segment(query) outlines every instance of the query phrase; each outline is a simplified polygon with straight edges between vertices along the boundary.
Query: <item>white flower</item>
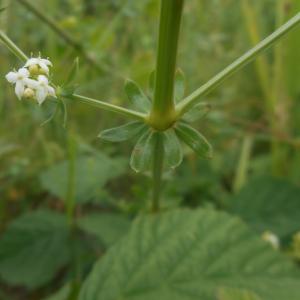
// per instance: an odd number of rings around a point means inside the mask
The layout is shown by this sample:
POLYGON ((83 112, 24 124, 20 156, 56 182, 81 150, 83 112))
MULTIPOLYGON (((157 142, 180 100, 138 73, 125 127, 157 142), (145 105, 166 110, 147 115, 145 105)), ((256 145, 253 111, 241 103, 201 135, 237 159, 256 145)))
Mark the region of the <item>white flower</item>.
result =
POLYGON ((32 87, 33 88, 36 90, 36 98, 38 102, 40 105, 44 102, 48 95, 49 96, 56 97, 55 89, 49 85, 49 82, 47 77, 43 75, 39 75, 38 77, 38 81, 35 81, 32 87))
POLYGON ((49 69, 48 66, 52 66, 52 64, 50 60, 41 58, 42 57, 37 57, 39 58, 31 58, 26 62, 25 67, 38 66, 47 74, 49 73, 49 69))
POLYGON ((22 68, 15 72, 9 72, 6 76, 6 78, 10 83, 15 84, 15 92, 18 98, 21 99, 22 97, 26 86, 27 86, 34 80, 29 79, 29 72, 26 68, 22 68))
POLYGON ((280 241, 278 237, 278 236, 273 233, 269 231, 265 231, 262 235, 262 239, 267 242, 275 249, 279 249, 280 247, 280 241))

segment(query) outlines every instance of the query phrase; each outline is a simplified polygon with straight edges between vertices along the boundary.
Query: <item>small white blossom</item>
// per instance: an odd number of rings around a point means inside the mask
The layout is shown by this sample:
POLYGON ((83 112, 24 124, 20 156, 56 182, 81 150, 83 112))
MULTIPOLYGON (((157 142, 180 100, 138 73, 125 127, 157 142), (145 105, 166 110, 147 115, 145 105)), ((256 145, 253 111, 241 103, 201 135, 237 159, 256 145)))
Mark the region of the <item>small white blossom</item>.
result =
POLYGON ((265 231, 262 235, 262 239, 270 244, 271 244, 271 246, 275 249, 279 249, 280 247, 280 241, 278 237, 278 236, 273 233, 269 231, 265 231))
POLYGON ((42 57, 37 57, 39 58, 31 58, 26 62, 25 67, 29 67, 29 68, 33 66, 38 66, 47 74, 49 73, 49 69, 48 66, 52 66, 52 64, 50 60, 41 58, 42 57))
POLYGON ((48 95, 49 96, 56 97, 55 89, 49 85, 49 82, 47 77, 43 75, 39 75, 38 77, 38 81, 35 82, 35 86, 33 87, 36 91, 36 98, 38 102, 40 105, 44 102, 48 95))
POLYGON ((30 75, 29 71, 25 68, 21 68, 16 72, 9 72, 6 76, 6 78, 10 83, 15 84, 15 92, 18 98, 21 99, 23 95, 25 88, 31 84, 33 80, 29 79, 29 75, 30 75))

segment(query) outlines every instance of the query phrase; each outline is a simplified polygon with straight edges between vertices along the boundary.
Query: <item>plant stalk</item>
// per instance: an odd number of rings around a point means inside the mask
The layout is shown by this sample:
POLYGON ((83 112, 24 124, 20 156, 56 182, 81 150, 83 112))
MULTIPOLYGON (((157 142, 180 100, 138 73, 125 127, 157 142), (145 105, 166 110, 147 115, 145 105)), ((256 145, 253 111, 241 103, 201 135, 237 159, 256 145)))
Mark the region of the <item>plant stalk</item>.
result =
POLYGON ((155 213, 159 211, 160 207, 160 199, 162 187, 163 161, 164 163, 164 151, 163 138, 162 133, 158 132, 155 135, 155 141, 153 155, 153 187, 152 208, 152 212, 155 213))
POLYGON ((283 37, 291 30, 300 24, 300 13, 296 14, 296 15, 270 35, 231 64, 190 95, 183 100, 178 104, 176 108, 177 114, 177 118, 182 115, 192 107, 198 102, 200 97, 206 95, 213 90, 218 86, 226 79, 235 73, 244 66, 251 62, 253 60, 261 53, 283 37))
POLYGON ((164 130, 171 126, 175 119, 174 88, 174 80, 176 68, 176 64, 180 27, 184 0, 161 0, 161 6, 159 28, 158 46, 156 67, 155 84, 153 104, 150 116, 150 123, 156 130, 164 130))
POLYGON ((179 36, 184 0, 161 0, 161 8, 160 13, 158 47, 154 94, 154 98, 149 120, 151 126, 158 130, 155 134, 155 142, 153 150, 153 187, 152 208, 152 212, 158 212, 160 208, 160 201, 162 186, 162 179, 164 159, 164 150, 163 137, 161 131, 165 130, 171 126, 176 121, 175 116, 174 91, 174 84, 179 36))
POLYGON ((146 117, 146 115, 142 113, 132 110, 128 109, 102 101, 88 97, 76 94, 72 94, 74 95, 65 98, 68 98, 76 100, 80 102, 85 103, 104 110, 113 112, 121 114, 135 119, 141 121, 145 121, 146 117))

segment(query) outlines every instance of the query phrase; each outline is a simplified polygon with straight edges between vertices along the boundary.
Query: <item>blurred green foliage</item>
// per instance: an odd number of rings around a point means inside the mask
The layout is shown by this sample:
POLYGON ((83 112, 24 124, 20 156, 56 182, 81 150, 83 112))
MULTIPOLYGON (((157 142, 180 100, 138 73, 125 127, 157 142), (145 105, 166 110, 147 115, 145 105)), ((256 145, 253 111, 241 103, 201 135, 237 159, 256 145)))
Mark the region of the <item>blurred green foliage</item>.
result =
MULTIPOLYGON (((0 300, 39 299, 48 296, 67 284, 61 296, 53 299, 71 300, 64 297, 74 277, 80 282, 91 269, 91 263, 127 231, 130 219, 148 210, 150 186, 148 174, 138 176, 130 170, 128 160, 133 144, 112 144, 96 138, 100 131, 123 124, 125 120, 118 116, 68 101, 68 120, 66 128, 63 127, 63 115, 58 113, 52 122, 40 126, 55 109, 53 102, 39 107, 28 101, 19 102, 4 77, 7 72, 21 65, 1 44, 0 51, 0 181, 0 229, 4 232, 1 236, 0 271, 4 283, 0 284, 0 300), (50 260, 48 278, 41 277, 35 259, 40 253, 33 253, 32 269, 27 267, 23 277, 19 264, 17 274, 11 266, 16 265, 13 249, 20 247, 10 235, 24 236, 20 242, 30 246, 33 242, 31 233, 24 234, 28 226, 41 221, 37 216, 46 209, 64 214, 69 185, 73 184, 76 206, 73 213, 79 221, 78 235, 72 242, 80 253, 75 270, 67 263, 74 258, 74 253, 62 255, 56 265, 50 260), (68 140, 74 139, 78 147, 76 154, 70 157, 68 140), (75 165, 74 181, 70 181, 70 163, 75 165), (33 214, 33 220, 27 222, 25 213, 33 214), (78 246, 86 243, 86 248, 78 246), (6 250, 11 256, 8 260, 6 250)), ((257 230, 272 230, 290 244, 294 233, 300 230, 298 207, 300 176, 300 40, 298 28, 274 48, 267 51, 263 58, 245 68, 204 99, 213 106, 208 116, 194 123, 215 147, 213 160, 199 160, 185 147, 186 159, 178 169, 164 174, 163 209, 182 207, 202 207, 229 210, 238 214, 257 230), (272 127, 264 83, 266 77, 274 102, 273 112, 276 124, 272 127), (269 178, 272 176, 280 177, 286 180, 269 178), (251 139, 251 144, 244 142, 251 139)), ((0 27, 28 54, 49 56, 54 65, 54 82, 60 83, 66 80, 75 58, 79 55, 80 67, 76 80, 79 93, 117 104, 127 106, 128 101, 123 90, 125 78, 133 78, 149 94, 148 79, 155 66, 156 40, 158 28, 159 0, 73 0, 29 1, 56 22, 96 63, 92 64, 79 52, 17 0, 0 0, 0 7, 7 7, 0 15, 0 27)), ((188 0, 185 6, 177 65, 186 73, 187 95, 253 45, 253 30, 261 39, 273 31, 277 26, 300 10, 299 0, 253 0, 246 11, 242 1, 230 0, 188 0)), ((55 221, 53 230, 59 230, 53 248, 65 231, 58 228, 62 221, 55 221)), ((64 248, 60 243, 59 254, 64 248)), ((46 235, 51 238, 52 231, 46 235)))

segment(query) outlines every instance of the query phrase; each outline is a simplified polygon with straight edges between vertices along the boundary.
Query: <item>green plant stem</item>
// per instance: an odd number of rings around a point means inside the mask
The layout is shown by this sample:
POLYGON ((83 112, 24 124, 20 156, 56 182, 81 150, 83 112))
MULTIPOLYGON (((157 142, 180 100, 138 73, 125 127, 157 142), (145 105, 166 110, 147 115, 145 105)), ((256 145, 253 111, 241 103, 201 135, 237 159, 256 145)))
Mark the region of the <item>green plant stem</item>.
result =
POLYGON ((269 36, 262 41, 257 45, 235 61, 194 92, 177 105, 176 109, 178 117, 182 115, 192 107, 198 102, 200 97, 206 95, 218 86, 226 79, 243 67, 249 63, 254 59, 261 53, 284 36, 291 30, 297 26, 300 22, 300 12, 279 28, 269 36))
POLYGON ((157 56, 154 96, 152 109, 150 115, 150 122, 153 126, 155 128, 159 130, 166 130, 175 120, 175 106, 173 97, 174 93, 174 80, 176 68, 176 63, 178 42, 184 0, 162 0, 161 4, 158 47, 157 56))
POLYGON ((76 162, 76 158, 77 146, 76 141, 71 135, 67 137, 68 159, 68 180, 66 196, 66 211, 68 223, 71 228, 74 226, 74 221, 75 199, 75 192, 76 162))
POLYGON ((239 191, 247 181, 247 175, 250 157, 251 157, 251 153, 253 148, 253 137, 250 135, 248 135, 244 137, 243 142, 241 148, 241 152, 239 162, 237 168, 234 182, 233 186, 235 192, 239 191))
POLYGON ((164 151, 163 138, 162 133, 158 132, 155 135, 155 141, 153 155, 153 186, 152 207, 152 213, 153 211, 155 213, 159 211, 160 207, 160 200, 162 185, 163 164, 164 160, 164 151))
POLYGON ((70 98, 86 104, 87 104, 109 111, 121 114, 135 119, 141 121, 145 121, 146 117, 147 117, 146 114, 141 113, 133 110, 128 109, 115 105, 102 101, 91 98, 84 96, 76 94, 74 94, 71 96, 66 98, 70 98))
POLYGON ((0 39, 12 53, 22 61, 24 62, 29 59, 28 58, 24 52, 19 48, 18 48, 16 44, 12 42, 4 32, 0 30, 0 39))
POLYGON ((55 20, 54 20, 36 6, 31 4, 28 0, 18 0, 18 2, 24 6, 24 7, 38 18, 44 23, 48 25, 52 30, 54 32, 59 36, 78 53, 94 68, 102 72, 104 71, 115 75, 119 75, 112 71, 110 67, 102 63, 101 64, 90 55, 84 47, 81 41, 78 41, 75 39, 67 32, 60 27, 55 20))

